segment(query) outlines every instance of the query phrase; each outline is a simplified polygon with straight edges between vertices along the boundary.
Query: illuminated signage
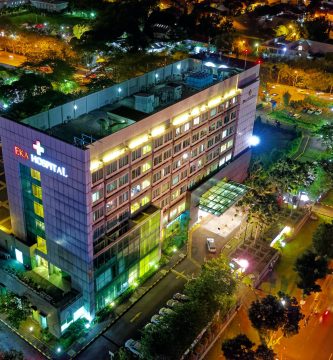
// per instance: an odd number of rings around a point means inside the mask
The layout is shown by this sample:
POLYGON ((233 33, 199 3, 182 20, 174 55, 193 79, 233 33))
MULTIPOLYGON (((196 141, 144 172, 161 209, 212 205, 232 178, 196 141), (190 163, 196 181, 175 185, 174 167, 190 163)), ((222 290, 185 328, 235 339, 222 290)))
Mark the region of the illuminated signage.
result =
POLYGON ((15 155, 16 155, 24 159, 28 160, 29 158, 28 153, 19 147, 18 146, 14 146, 14 151, 15 155))
MULTIPOLYGON (((36 141, 33 145, 33 149, 36 151, 37 155, 33 154, 30 154, 30 161, 40 166, 66 178, 68 177, 66 170, 66 168, 62 166, 60 166, 48 160, 42 158, 41 156, 45 151, 44 147, 42 147, 40 141, 36 141)), ((14 146, 14 151, 15 155, 20 157, 26 160, 29 160, 29 154, 18 146, 14 146)))

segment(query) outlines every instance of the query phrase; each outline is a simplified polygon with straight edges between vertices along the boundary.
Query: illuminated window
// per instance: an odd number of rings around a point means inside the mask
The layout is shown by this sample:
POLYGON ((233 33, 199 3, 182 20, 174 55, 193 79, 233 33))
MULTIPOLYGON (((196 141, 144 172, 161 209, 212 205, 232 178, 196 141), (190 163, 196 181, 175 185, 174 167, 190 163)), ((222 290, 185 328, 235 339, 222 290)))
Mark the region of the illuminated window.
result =
POLYGON ((35 184, 32 184, 32 192, 35 197, 39 199, 42 199, 42 188, 39 186, 35 184))
POLYGON ((131 207, 131 213, 133 213, 137 211, 140 207, 139 203, 135 202, 137 203, 132 204, 131 207))
POLYGON ((23 255, 22 251, 21 251, 17 249, 15 249, 15 253, 16 259, 17 261, 23 264, 23 255))
POLYGON ((40 172, 31 168, 30 171, 31 169, 31 177, 39 181, 40 181, 40 172))
POLYGON ((142 165, 142 170, 143 172, 148 171, 151 167, 151 162, 150 161, 142 165))
POLYGON ((46 254, 47 252, 46 244, 46 240, 39 236, 37 236, 37 248, 41 251, 46 254))
POLYGON ((44 218, 44 212, 43 205, 40 204, 36 202, 34 202, 34 210, 35 214, 43 218, 44 218))
POLYGON ((221 148, 221 153, 225 151, 227 148, 227 144, 226 143, 222 145, 221 148))
POLYGON ((184 202, 178 206, 178 213, 182 213, 185 209, 185 202, 184 202))
POLYGON ((177 208, 176 208, 170 211, 170 218, 173 219, 177 214, 177 208))
POLYGON ((143 155, 147 154, 148 153, 152 150, 152 148, 151 144, 146 144, 148 145, 143 146, 142 151, 143 155))
POLYGON ((37 219, 35 219, 35 224, 37 229, 43 231, 45 231, 45 224, 41 221, 37 219))
POLYGON ((193 125, 198 125, 200 122, 200 117, 197 117, 193 119, 193 125))
POLYGON ((228 141, 227 146, 228 148, 232 147, 233 143, 233 139, 232 139, 228 141))
POLYGON ((143 206, 147 204, 148 202, 149 204, 150 198, 149 196, 146 196, 142 198, 140 202, 141 204, 141 206, 143 206))
POLYGON ((149 185, 150 187, 150 180, 147 179, 143 181, 142 184, 142 189, 144 189, 148 187, 149 185))
POLYGON ((92 193, 92 202, 95 202, 99 200, 103 195, 103 189, 100 189, 92 193))

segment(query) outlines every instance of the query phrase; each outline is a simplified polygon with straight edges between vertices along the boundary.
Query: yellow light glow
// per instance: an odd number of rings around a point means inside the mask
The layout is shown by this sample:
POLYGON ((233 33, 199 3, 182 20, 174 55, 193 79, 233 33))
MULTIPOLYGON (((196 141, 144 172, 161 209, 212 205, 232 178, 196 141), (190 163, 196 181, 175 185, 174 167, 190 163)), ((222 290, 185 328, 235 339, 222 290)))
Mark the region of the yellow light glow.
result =
POLYGON ((191 112, 191 116, 196 116, 200 114, 200 112, 199 107, 196 107, 192 109, 191 112))
POLYGON ((108 153, 103 156, 103 162, 106 163, 107 163, 118 158, 120 156, 125 152, 125 148, 121 148, 123 149, 117 149, 112 151, 108 153))
POLYGON ((206 109, 206 105, 202 105, 200 109, 201 112, 204 112, 206 109))
POLYGON ((131 141, 128 146, 129 146, 130 149, 133 149, 148 141, 149 138, 147 134, 144 135, 139 137, 131 141))
POLYGON ((165 125, 162 125, 157 127, 153 129, 152 128, 151 135, 153 137, 155 137, 161 135, 165 132, 165 125))
POLYGON ((90 167, 90 171, 92 172, 96 170, 100 167, 102 166, 102 162, 98 160, 93 160, 92 162, 91 160, 90 167))
POLYGON ((176 126, 182 124, 188 120, 189 116, 189 114, 188 113, 184 113, 180 115, 178 115, 178 116, 174 118, 172 123, 176 126))
POLYGON ((224 95, 224 99, 226 99, 232 97, 236 95, 236 89, 232 89, 234 90, 230 90, 230 91, 225 93, 224 95))
POLYGON ((208 103, 208 107, 211 108, 216 106, 221 103, 222 98, 220 96, 215 98, 214 98, 209 101, 208 103))

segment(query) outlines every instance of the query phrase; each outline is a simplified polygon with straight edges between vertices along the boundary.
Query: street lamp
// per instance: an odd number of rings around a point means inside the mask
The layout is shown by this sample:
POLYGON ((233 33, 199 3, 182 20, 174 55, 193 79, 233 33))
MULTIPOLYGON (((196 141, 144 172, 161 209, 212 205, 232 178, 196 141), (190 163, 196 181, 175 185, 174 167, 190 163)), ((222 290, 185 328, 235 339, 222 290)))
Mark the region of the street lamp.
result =
POLYGON ((248 50, 249 49, 245 49, 244 51, 245 53, 245 57, 244 70, 246 69, 247 58, 248 50))
POLYGON ((256 51, 258 54, 259 43, 255 43, 256 51))
POLYGON ((77 108, 78 108, 76 104, 73 106, 74 112, 74 120, 76 117, 76 112, 77 108))

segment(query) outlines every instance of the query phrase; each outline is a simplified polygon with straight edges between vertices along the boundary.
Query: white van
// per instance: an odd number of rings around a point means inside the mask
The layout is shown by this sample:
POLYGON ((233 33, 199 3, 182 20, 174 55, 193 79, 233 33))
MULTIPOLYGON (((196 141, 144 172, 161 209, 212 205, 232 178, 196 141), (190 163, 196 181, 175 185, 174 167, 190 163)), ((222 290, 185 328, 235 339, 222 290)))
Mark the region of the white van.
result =
POLYGON ((216 249, 215 242, 214 238, 207 238, 207 247, 209 252, 212 253, 216 253, 216 249))

